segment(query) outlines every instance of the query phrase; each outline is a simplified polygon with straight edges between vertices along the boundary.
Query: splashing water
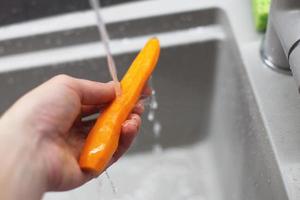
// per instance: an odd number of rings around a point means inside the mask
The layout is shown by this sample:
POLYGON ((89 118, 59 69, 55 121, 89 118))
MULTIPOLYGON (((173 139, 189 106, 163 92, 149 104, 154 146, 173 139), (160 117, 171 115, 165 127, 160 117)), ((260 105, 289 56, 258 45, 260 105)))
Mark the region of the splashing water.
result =
POLYGON ((99 31, 104 47, 105 51, 106 51, 107 59, 109 71, 113 80, 115 84, 115 88, 116 96, 120 96, 121 94, 121 89, 119 79, 118 81, 116 66, 110 50, 109 43, 110 39, 104 22, 101 16, 101 13, 100 4, 98 0, 89 0, 89 2, 94 11, 95 15, 96 15, 98 31, 99 31))
POLYGON ((151 76, 149 83, 149 84, 152 89, 152 94, 150 98, 149 109, 148 115, 147 117, 148 121, 152 123, 152 129, 154 137, 156 140, 155 144, 153 146, 153 150, 152 150, 155 155, 160 154, 162 153, 163 149, 160 143, 159 144, 159 139, 161 135, 161 133, 162 127, 160 122, 156 119, 155 114, 155 113, 158 108, 158 104, 156 94, 156 90, 155 92, 153 81, 151 76))
MULTIPOLYGON (((155 118, 155 110, 158 109, 158 104, 156 98, 156 92, 153 86, 153 82, 151 78, 150 80, 150 84, 152 88, 153 92, 152 90, 152 94, 151 99, 149 105, 149 110, 147 118, 150 122, 153 122, 155 118)), ((154 128, 153 129, 154 131, 154 128)))

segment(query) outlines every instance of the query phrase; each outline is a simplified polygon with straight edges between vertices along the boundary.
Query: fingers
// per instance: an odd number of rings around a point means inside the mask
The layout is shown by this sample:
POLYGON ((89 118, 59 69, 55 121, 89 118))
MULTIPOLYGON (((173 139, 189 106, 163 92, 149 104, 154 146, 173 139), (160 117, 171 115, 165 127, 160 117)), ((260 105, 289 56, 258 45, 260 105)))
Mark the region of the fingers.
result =
MULTIPOLYGON (((114 163, 128 150, 137 134, 140 126, 141 126, 141 118, 138 114, 134 113, 132 113, 124 123, 123 123, 118 147, 111 160, 107 167, 111 166, 114 163)), ((81 131, 80 132, 82 133, 81 136, 76 136, 75 141, 75 146, 74 143, 74 139, 72 140, 70 139, 71 146, 74 146, 73 152, 77 160, 80 154, 81 148, 84 144, 85 139, 86 135, 88 132, 87 130, 91 129, 94 123, 93 121, 88 121, 90 122, 86 122, 82 123, 81 131)))
POLYGON ((152 89, 149 87, 148 82, 144 87, 143 91, 141 95, 141 99, 144 99, 150 96, 151 96, 152 92, 152 89))
POLYGON ((143 100, 141 100, 134 106, 136 107, 134 107, 132 112, 140 115, 144 112, 145 109, 143 100))
MULTIPOLYGON (((81 117, 85 117, 97 113, 109 105, 108 103, 103 103, 105 104, 97 105, 82 105, 81 112, 81 117)), ((144 106, 144 102, 143 98, 146 98, 148 97, 149 91, 151 94, 151 90, 148 86, 147 89, 146 89, 143 97, 142 96, 140 101, 138 101, 138 102, 133 109, 133 111, 132 112, 140 115, 144 112, 145 108, 144 106)))
MULTIPOLYGON (((108 102, 112 101, 115 97, 115 91, 114 87, 113 82, 105 83, 101 83, 87 80, 79 79, 74 78, 66 75, 59 75, 54 77, 52 81, 55 81, 63 84, 77 94, 81 101, 82 107, 81 113, 83 117, 93 114, 97 112, 102 108, 106 106, 108 102)), ((141 99, 147 98, 152 92, 151 88, 146 84, 141 95, 141 99)), ((143 103, 138 102, 133 111, 138 114, 141 114, 144 110, 143 103)))
POLYGON ((74 78, 66 75, 59 75, 55 77, 51 80, 65 85, 67 87, 72 90, 77 94, 80 99, 82 104, 87 105, 98 105, 104 103, 106 103, 112 101, 115 97, 115 93, 114 86, 112 82, 107 83, 103 83, 86 80, 74 78))
MULTIPOLYGON (((94 114, 98 112, 102 109, 109 105, 108 103, 104 103, 100 105, 82 105, 81 114, 82 117, 85 117, 94 114)), ((152 91, 150 87, 146 86, 143 91, 142 96, 141 94, 141 99, 134 107, 132 112, 135 113, 140 114, 140 115, 144 112, 145 108, 144 107, 144 103, 143 99, 149 97, 147 96, 151 95, 152 91)))
POLYGON ((79 117, 85 117, 96 113, 99 112, 100 108, 100 106, 88 105, 83 105, 81 108, 81 116, 79 117))
POLYGON ((81 117, 84 117, 98 113, 100 112, 98 111, 100 111, 106 107, 107 107, 108 104, 103 104, 99 105, 82 105, 81 110, 81 117))
MULTIPOLYGON (((78 122, 84 127, 92 128, 96 121, 96 118, 93 117, 93 118, 86 120, 82 121, 82 118, 91 116, 92 115, 97 113, 103 109, 106 105, 97 106, 83 105, 82 108, 82 113, 80 117, 79 119, 78 117, 78 122)), ((145 109, 143 100, 140 100, 133 109, 132 112, 132 113, 127 120, 128 121, 125 121, 123 125, 128 126, 125 124, 133 118, 131 117, 135 118, 135 115, 132 114, 142 115, 145 109)), ((140 116, 138 120, 137 118, 138 126, 139 127, 141 123, 140 116)), ((132 128, 130 125, 129 128, 132 128)))
POLYGON ((113 156, 112 160, 110 164, 112 164, 118 160, 128 149, 132 143, 138 132, 138 130, 141 124, 141 119, 139 115, 135 114, 131 114, 128 119, 128 120, 123 123, 122 127, 122 131, 120 136, 119 145, 117 150, 113 156))
MULTIPOLYGON (((123 123, 120 137, 119 142, 118 148, 114 154, 110 162, 107 167, 111 166, 111 165, 119 159, 129 148, 137 134, 142 121, 140 116, 144 111, 144 101, 140 100, 136 105, 126 121, 123 123)), ((80 123, 87 129, 85 130, 92 128, 92 125, 93 127, 95 121, 86 121, 88 122, 84 122, 80 123)), ((87 106, 87 107, 86 111, 92 108, 91 106, 87 106)), ((89 131, 85 131, 86 133, 89 131)))
POLYGON ((129 116, 128 120, 125 121, 122 126, 122 131, 120 144, 124 146, 123 147, 127 148, 129 147, 131 143, 133 138, 132 136, 135 136, 141 124, 141 117, 137 114, 133 113, 129 116))

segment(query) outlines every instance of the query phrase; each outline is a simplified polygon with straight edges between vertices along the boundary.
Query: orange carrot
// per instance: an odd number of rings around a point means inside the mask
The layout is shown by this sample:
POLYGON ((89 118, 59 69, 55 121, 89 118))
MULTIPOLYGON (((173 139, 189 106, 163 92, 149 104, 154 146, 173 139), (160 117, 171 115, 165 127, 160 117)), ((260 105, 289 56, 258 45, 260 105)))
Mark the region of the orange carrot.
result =
POLYGON ((116 97, 114 101, 108 106, 100 116, 89 134, 81 154, 79 162, 81 168, 87 170, 97 173, 101 172, 105 169, 117 148, 122 124, 125 121, 139 99, 144 86, 151 75, 159 58, 160 48, 158 39, 152 37, 138 55, 121 81, 121 87, 122 91, 121 95, 116 97))

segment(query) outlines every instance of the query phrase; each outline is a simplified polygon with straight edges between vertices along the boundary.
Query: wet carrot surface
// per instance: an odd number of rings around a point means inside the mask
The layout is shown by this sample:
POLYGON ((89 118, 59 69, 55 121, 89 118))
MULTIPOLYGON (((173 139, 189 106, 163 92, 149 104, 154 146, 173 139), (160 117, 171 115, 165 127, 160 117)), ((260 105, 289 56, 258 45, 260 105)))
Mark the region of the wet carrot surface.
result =
POLYGON ((144 86, 155 68, 160 54, 160 47, 158 39, 152 38, 147 43, 135 59, 121 81, 121 95, 117 96, 114 100, 103 112, 99 117, 89 134, 80 156, 79 165, 83 169, 98 173, 102 172, 107 166, 117 148, 121 130, 122 124, 125 121, 139 99, 144 86))

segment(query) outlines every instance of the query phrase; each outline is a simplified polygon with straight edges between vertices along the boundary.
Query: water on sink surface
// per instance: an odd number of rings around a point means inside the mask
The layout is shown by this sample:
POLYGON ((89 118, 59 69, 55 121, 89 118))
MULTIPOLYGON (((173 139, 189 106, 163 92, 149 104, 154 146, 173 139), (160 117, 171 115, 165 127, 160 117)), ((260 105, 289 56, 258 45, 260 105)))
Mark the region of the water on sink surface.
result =
POLYGON ((113 193, 109 180, 103 175, 81 187, 69 192, 48 194, 46 200, 52 200, 56 199, 63 200, 80 200, 84 199, 95 200, 158 200, 162 199, 183 200, 221 200, 219 183, 217 181, 215 165, 210 147, 206 144, 201 143, 194 146, 168 149, 159 154, 154 154, 151 152, 132 155, 120 159, 117 164, 110 167, 109 172, 110 176, 118 190, 117 194, 113 193))
POLYGON ((105 177, 101 177, 102 185, 98 190, 101 190, 99 199, 130 200, 140 200, 165 199, 180 200, 185 199, 190 200, 195 199, 199 200, 214 199, 219 199, 218 196, 217 183, 214 176, 214 168, 208 147, 199 145, 199 146, 180 148, 168 149, 159 154, 147 153, 143 154, 139 154, 121 159, 118 164, 113 166, 110 170, 110 175, 116 185, 123 186, 118 188, 118 192, 115 196, 111 191, 105 177))
MULTIPOLYGON (((198 143, 194 145, 167 149, 163 151, 159 141, 159 136, 162 130, 158 119, 155 119, 152 124, 153 126, 153 136, 157 139, 153 146, 153 150, 149 152, 130 155, 120 159, 117 164, 109 168, 109 173, 110 179, 103 175, 80 188, 70 192, 65 193, 66 198, 60 194, 59 199, 68 199, 77 200, 81 199, 98 200, 105 199, 118 200, 151 200, 155 199, 190 200, 211 200, 220 199, 218 183, 216 180, 216 170, 213 161, 212 151, 207 143, 198 143), (112 191, 110 180, 113 180, 114 187, 118 188, 116 193, 112 191)), ((48 196, 48 200, 55 199, 55 196, 48 196)), ((152 96, 150 99, 149 105, 154 101, 152 96)), ((154 108, 149 106, 149 110, 154 108)))
POLYGON ((164 149, 160 143, 160 138, 162 130, 162 126, 159 120, 155 114, 159 108, 155 89, 152 78, 149 83, 153 90, 152 95, 147 103, 148 108, 147 119, 151 123, 153 136, 155 140, 152 148, 152 152, 142 153, 123 158, 115 165, 110 168, 110 176, 118 188, 118 193, 112 194, 108 180, 103 177, 97 178, 102 182, 101 187, 96 189, 100 192, 99 199, 128 200, 150 200, 154 199, 191 200, 208 200, 221 199, 218 186, 216 179, 215 166, 210 148, 206 143, 199 143, 191 146, 187 146, 180 148, 164 149))
POLYGON ((178 150, 171 150, 166 152, 162 155, 140 155, 127 160, 115 167, 115 169, 111 170, 111 175, 117 184, 119 181, 116 176, 122 176, 121 174, 126 169, 127 178, 123 174, 122 181, 122 187, 117 195, 114 199, 122 200, 129 199, 133 200, 138 199, 171 199, 175 200, 184 199, 189 199, 195 197, 202 197, 206 200, 206 194, 198 188, 206 188, 201 177, 199 176, 195 177, 195 174, 201 173, 201 169, 195 168, 191 165, 194 159, 190 156, 190 152, 177 149, 178 150), (136 164, 140 167, 136 168, 131 166, 136 164), (129 186, 125 186, 125 182, 128 182, 129 186))

